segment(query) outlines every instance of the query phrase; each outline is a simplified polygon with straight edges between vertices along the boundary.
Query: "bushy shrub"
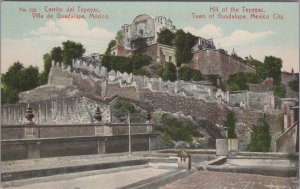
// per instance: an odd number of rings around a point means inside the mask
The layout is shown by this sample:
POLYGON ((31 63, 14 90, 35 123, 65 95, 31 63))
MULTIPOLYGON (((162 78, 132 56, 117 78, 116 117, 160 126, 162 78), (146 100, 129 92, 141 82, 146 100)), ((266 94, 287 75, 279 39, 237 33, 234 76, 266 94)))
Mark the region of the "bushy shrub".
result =
POLYGON ((189 120, 180 120, 175 117, 172 116, 167 114, 164 114, 162 117, 162 126, 159 126, 158 130, 160 130, 163 134, 163 140, 167 142, 168 144, 171 140, 174 141, 184 141, 191 142, 194 136, 199 136, 199 134, 197 131, 197 126, 189 120))
POLYGON ((224 123, 224 127, 228 128, 227 129, 228 134, 228 138, 237 138, 237 136, 235 130, 236 127, 235 126, 236 118, 235 120, 234 112, 230 111, 229 111, 226 116, 226 121, 224 123))
POLYGON ((271 143, 271 137, 269 129, 269 125, 265 119, 263 118, 262 118, 257 121, 257 125, 254 125, 251 135, 250 139, 250 143, 248 147, 249 150, 253 152, 266 152, 270 151, 271 143))

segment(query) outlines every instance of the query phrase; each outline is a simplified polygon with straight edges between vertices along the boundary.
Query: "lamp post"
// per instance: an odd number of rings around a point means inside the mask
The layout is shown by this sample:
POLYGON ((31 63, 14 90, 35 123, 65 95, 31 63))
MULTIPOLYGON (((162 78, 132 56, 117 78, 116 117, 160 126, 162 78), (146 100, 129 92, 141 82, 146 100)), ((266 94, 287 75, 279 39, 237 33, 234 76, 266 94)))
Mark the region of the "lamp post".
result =
POLYGON ((149 133, 148 144, 148 149, 150 153, 151 149, 151 138, 150 134, 152 133, 152 127, 150 132, 150 128, 149 129, 151 122, 150 124, 151 119, 151 115, 150 111, 148 111, 146 117, 147 121, 145 122, 149 124, 147 127, 147 132, 148 135, 149 133))
POLYGON ((128 113, 128 136, 129 140, 128 138, 129 142, 129 155, 132 155, 131 146, 131 126, 130 117, 130 113, 128 113))

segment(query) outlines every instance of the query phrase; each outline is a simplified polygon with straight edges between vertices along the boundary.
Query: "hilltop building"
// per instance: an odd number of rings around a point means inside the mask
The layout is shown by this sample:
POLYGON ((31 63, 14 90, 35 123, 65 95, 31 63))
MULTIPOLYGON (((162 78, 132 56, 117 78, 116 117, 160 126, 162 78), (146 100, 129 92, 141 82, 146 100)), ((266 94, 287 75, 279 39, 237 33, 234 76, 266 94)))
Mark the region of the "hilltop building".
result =
POLYGON ((176 64, 175 47, 157 43, 153 44, 148 46, 148 47, 134 51, 135 52, 139 52, 148 56, 152 58, 152 63, 159 64, 163 66, 166 62, 171 62, 175 64, 176 64))
MULTIPOLYGON (((142 14, 137 16, 136 16, 131 24, 124 24, 120 30, 123 36, 123 41, 119 42, 116 46, 111 49, 111 54, 115 56, 129 56, 133 53, 139 52, 147 55, 152 58, 152 63, 164 65, 167 61, 176 64, 176 49, 175 47, 157 43, 158 33, 164 29, 168 29, 173 32, 175 32, 177 28, 173 25, 171 20, 163 16, 153 17, 146 14, 142 14), (141 49, 132 49, 132 43, 134 40, 144 38, 148 46, 141 49)), ((254 73, 256 72, 255 68, 245 64, 236 55, 234 49, 232 55, 227 54, 223 49, 216 49, 213 39, 206 39, 202 37, 197 37, 195 44, 191 49, 193 57, 189 65, 192 69, 198 70, 204 75, 218 75, 224 82, 228 79, 230 75, 240 72, 247 72, 254 73)))
POLYGON ((158 35, 156 34, 158 33, 164 29, 168 29, 173 32, 177 30, 176 29, 171 20, 168 18, 161 16, 156 17, 152 17, 146 14, 143 14, 136 16, 133 21, 132 24, 125 24, 121 27, 121 31, 124 37, 123 42, 125 48, 127 49, 131 49, 131 42, 136 39, 139 38, 145 38, 148 45, 152 45, 152 44, 156 43, 158 35))

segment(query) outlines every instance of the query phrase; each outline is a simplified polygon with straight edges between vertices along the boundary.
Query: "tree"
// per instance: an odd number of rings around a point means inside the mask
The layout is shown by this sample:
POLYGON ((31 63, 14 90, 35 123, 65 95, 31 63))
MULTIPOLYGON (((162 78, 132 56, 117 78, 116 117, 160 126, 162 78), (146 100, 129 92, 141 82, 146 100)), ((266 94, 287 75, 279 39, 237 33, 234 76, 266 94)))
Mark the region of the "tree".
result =
POLYGON ((228 138, 237 138, 237 136, 235 130, 235 124, 236 120, 234 114, 234 112, 230 111, 229 111, 226 116, 226 119, 224 123, 224 127, 228 128, 227 129, 228 134, 228 138))
MULTIPOLYGON (((52 48, 52 49, 49 55, 51 58, 51 60, 54 60, 56 62, 62 62, 63 60, 63 52, 61 47, 56 47, 52 48)), ((51 64, 51 61, 50 62, 51 64)))
POLYGON ((281 76, 282 60, 279 58, 278 58, 271 56, 266 56, 264 60, 263 68, 262 72, 264 79, 268 77, 272 77, 273 79, 273 84, 276 85, 280 85, 281 83, 281 76))
POLYGON ((34 67, 30 65, 30 66, 24 69, 19 72, 20 76, 19 80, 20 86, 21 87, 15 89, 18 91, 25 91, 30 90, 37 87, 38 86, 39 72, 37 67, 34 67))
POLYGON ((133 70, 137 70, 143 67, 144 66, 150 65, 151 63, 151 57, 147 56, 148 55, 138 54, 134 54, 136 55, 132 56, 132 64, 133 70))
POLYGON ((4 89, 1 88, 1 104, 12 103, 16 103, 18 100, 18 91, 15 89, 9 88, 11 87, 7 87, 4 89))
POLYGON ((281 98, 285 98, 286 94, 286 91, 284 87, 280 85, 273 85, 273 87, 274 95, 281 98))
POLYGON ((120 31, 119 30, 116 34, 115 40, 117 44, 122 45, 123 45, 124 36, 122 32, 120 31))
POLYGON ((23 64, 17 61, 13 65, 9 67, 8 71, 4 74, 2 76, 2 84, 3 84, 5 88, 6 86, 11 88, 18 89, 21 87, 20 78, 20 73, 24 68, 23 64))
POLYGON ((185 33, 184 31, 180 29, 175 34, 174 44, 176 48, 176 52, 175 50, 176 56, 176 64, 178 67, 182 64, 186 64, 189 63, 193 56, 191 48, 196 44, 196 41, 197 37, 189 33, 185 33))
POLYGON ((213 85, 217 87, 218 86, 218 82, 219 76, 214 74, 211 74, 207 76, 207 79, 211 82, 212 82, 213 85))
POLYGON ((203 78, 201 72, 198 70, 193 70, 192 80, 196 81, 200 81, 204 79, 203 78))
POLYGON ((258 84, 260 83, 260 79, 258 75, 254 73, 245 73, 245 78, 246 76, 247 83, 258 84))
POLYGON ((104 54, 107 55, 105 56, 111 55, 111 49, 115 46, 116 46, 117 43, 116 40, 111 40, 109 43, 107 48, 104 54))
POLYGON ((259 69, 263 64, 262 62, 255 59, 250 55, 249 57, 245 57, 244 63, 251 66, 257 68, 255 69, 259 69))
POLYGON ((160 130, 163 134, 163 139, 165 143, 169 143, 172 141, 170 140, 177 141, 184 141, 191 142, 194 136, 199 136, 199 134, 197 131, 197 126, 194 124, 189 120, 187 120, 179 119, 170 115, 166 114, 164 114, 161 119, 162 121, 162 125, 157 129, 160 130))
POLYGON ((168 29, 164 29, 159 33, 158 34, 157 42, 163 44, 171 46, 175 45, 174 44, 175 34, 169 30, 168 29))
POLYGON ((48 79, 48 77, 50 70, 52 66, 51 59, 52 61, 52 58, 50 54, 48 53, 47 53, 43 55, 44 66, 44 70, 39 76, 39 82, 38 80, 39 85, 43 85, 47 83, 48 79))
POLYGON ((186 66, 182 66, 184 67, 179 68, 178 73, 178 79, 186 81, 190 81, 192 79, 193 75, 193 69, 190 68, 186 66))
POLYGON ((3 86, 1 86, 1 104, 4 104, 6 100, 6 97, 4 93, 5 92, 3 86))
POLYGON ((184 67, 179 68, 178 73, 178 79, 186 81, 192 81, 190 80, 198 81, 203 80, 203 78, 201 72, 199 70, 195 70, 189 67, 186 66, 182 66, 184 67))
POLYGON ((112 70, 111 69, 110 63, 111 63, 112 56, 108 55, 104 55, 101 60, 101 65, 107 68, 108 71, 112 70))
POLYGON ((249 88, 247 82, 248 84, 246 76, 244 72, 240 72, 235 74, 230 75, 228 80, 227 81, 226 85, 228 90, 248 90, 249 88))
POLYGON ((62 58, 64 65, 72 65, 72 59, 81 58, 84 53, 85 53, 85 49, 81 43, 77 43, 73 41, 67 40, 69 41, 65 41, 62 43, 63 49, 62 58))
POLYGON ((124 121, 126 120, 129 113, 130 113, 132 123, 133 122, 144 122, 146 118, 146 114, 144 114, 136 109, 134 105, 126 101, 122 100, 117 100, 114 104, 112 108, 112 114, 120 121, 124 121))
POLYGON ((257 125, 254 125, 250 138, 250 143, 248 147, 249 150, 253 152, 266 152, 270 151, 271 143, 271 137, 269 129, 269 125, 266 120, 265 118, 261 118, 257 121, 257 125))
POLYGON ((297 75, 297 79, 290 81, 289 80, 288 86, 294 91, 298 92, 299 90, 299 75, 297 75))
POLYGON ((134 40, 131 41, 131 48, 135 50, 142 49, 148 46, 146 40, 148 39, 144 38, 140 38, 142 37, 138 38, 134 40))
POLYGON ((177 78, 176 70, 176 66, 171 62, 167 62, 166 61, 164 70, 162 74, 162 79, 165 80, 175 81, 177 78))
POLYGON ((4 75, 3 73, 1 82, 2 88, 2 92, 3 98, 1 98, 3 104, 6 103, 16 103, 18 99, 18 96, 19 92, 30 90, 38 86, 38 79, 39 75, 38 68, 36 67, 30 66, 26 68, 19 62, 15 62, 12 66, 10 66, 8 70, 4 75))

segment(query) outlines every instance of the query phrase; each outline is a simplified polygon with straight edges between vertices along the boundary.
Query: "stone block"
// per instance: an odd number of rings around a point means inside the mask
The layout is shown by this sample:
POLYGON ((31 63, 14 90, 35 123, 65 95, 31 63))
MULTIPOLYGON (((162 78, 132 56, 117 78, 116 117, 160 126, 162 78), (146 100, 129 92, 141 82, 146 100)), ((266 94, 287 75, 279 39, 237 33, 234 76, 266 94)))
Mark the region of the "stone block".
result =
POLYGON ((238 139, 229 138, 228 141, 228 151, 231 152, 236 151, 234 152, 238 151, 239 141, 238 139))
POLYGON ((227 156, 228 154, 228 140, 226 139, 216 139, 216 155, 219 156, 227 156))

